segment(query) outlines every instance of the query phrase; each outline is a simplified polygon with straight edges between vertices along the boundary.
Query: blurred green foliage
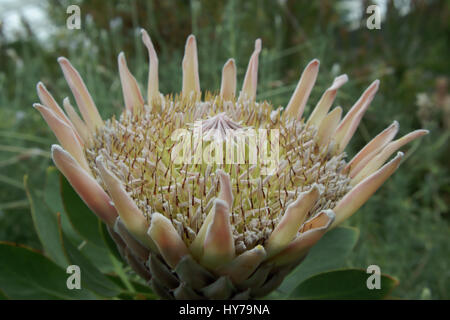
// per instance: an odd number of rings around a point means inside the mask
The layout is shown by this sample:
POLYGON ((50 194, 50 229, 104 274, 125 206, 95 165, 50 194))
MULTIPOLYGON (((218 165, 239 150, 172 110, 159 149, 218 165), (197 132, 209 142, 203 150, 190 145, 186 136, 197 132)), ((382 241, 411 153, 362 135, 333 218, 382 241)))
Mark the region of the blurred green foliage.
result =
POLYGON ((41 79, 59 102, 67 95, 73 100, 56 61, 57 56, 67 56, 82 75, 103 117, 119 113, 123 105, 116 59, 119 52, 124 50, 130 68, 141 84, 146 85, 148 66, 146 50, 140 40, 139 27, 148 29, 159 55, 161 91, 165 93, 180 91, 181 85, 181 60, 186 37, 193 32, 198 38, 201 87, 207 90, 219 90, 222 64, 230 57, 235 57, 238 68, 238 78, 241 83, 256 38, 262 38, 263 48, 260 60, 258 98, 272 101, 275 106, 286 104, 305 65, 313 58, 321 60, 321 71, 306 111, 313 106, 337 74, 347 73, 350 80, 338 94, 337 103, 347 111, 364 89, 376 78, 381 79, 381 87, 351 144, 349 155, 353 155, 367 142, 395 119, 400 122, 400 136, 421 126, 431 130, 431 134, 408 147, 405 160, 400 169, 347 224, 360 228, 361 236, 355 250, 348 257, 347 266, 366 268, 370 264, 378 264, 383 272, 399 278, 400 284, 393 295, 402 298, 450 299, 450 283, 449 208, 450 202, 449 147, 450 125, 448 84, 450 72, 449 2, 444 0, 388 1, 386 14, 379 31, 365 28, 365 9, 370 1, 353 1, 361 4, 361 18, 350 20, 347 4, 352 1, 278 1, 272 0, 250 1, 208 1, 204 0, 178 1, 80 1, 50 0, 42 4, 56 30, 48 40, 40 41, 29 25, 26 36, 8 42, 0 25, 0 168, 0 239, 22 243, 39 248, 39 242, 34 230, 22 179, 27 173, 33 185, 44 185, 46 168, 51 163, 48 150, 55 139, 39 114, 30 106, 38 100, 34 85, 41 79), (66 7, 75 2, 80 5, 82 16, 82 30, 65 29, 66 7), (428 99, 426 104, 417 100, 419 92, 428 99), (409 4, 409 12, 403 13, 404 4, 409 4))

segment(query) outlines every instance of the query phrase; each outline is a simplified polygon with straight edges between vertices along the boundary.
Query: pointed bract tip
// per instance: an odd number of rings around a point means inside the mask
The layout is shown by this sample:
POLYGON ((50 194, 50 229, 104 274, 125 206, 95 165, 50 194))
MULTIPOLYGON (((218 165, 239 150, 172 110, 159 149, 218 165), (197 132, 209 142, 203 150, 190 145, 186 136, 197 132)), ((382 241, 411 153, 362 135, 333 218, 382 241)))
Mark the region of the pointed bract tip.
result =
POLYGON ((315 58, 316 59, 314 59, 307 65, 312 66, 318 66, 320 65, 320 61, 319 60, 315 58))
POLYGON ((364 92, 361 98, 365 96, 366 97, 372 100, 374 97, 379 88, 380 81, 377 79, 371 83, 364 92))
POLYGON ((333 222, 335 218, 336 215, 335 214, 331 209, 327 209, 327 210, 322 211, 327 215, 331 222, 333 222))
POLYGON ((309 232, 312 230, 325 230, 329 228, 334 222, 336 218, 336 215, 334 211, 330 209, 326 209, 321 211, 315 216, 306 222, 303 226, 301 230, 302 233, 309 232))
POLYGON ((233 58, 229 58, 231 59, 228 59, 226 63, 224 65, 223 69, 230 68, 235 66, 235 60, 233 58))
POLYGON ((61 146, 62 145, 57 144, 53 144, 51 147, 51 156, 54 161, 55 161, 55 157, 59 155, 60 156, 64 156, 68 159, 73 159, 72 155, 61 146))
POLYGON ((142 37, 143 42, 145 43, 149 40, 149 36, 146 30, 142 28, 141 28, 140 32, 142 37))
POLYGON ((396 163, 395 167, 395 171, 400 165, 400 163, 404 156, 404 153, 402 151, 398 151, 395 157, 390 161, 383 166, 380 170, 384 167, 390 165, 392 163, 396 163))
POLYGON ((396 162, 394 172, 400 165, 400 163, 404 156, 404 153, 402 151, 398 151, 395 157, 387 163, 380 169, 378 169, 378 171, 382 170, 385 167, 387 167, 392 164, 396 162))
POLYGON ((336 91, 343 85, 347 82, 348 82, 348 77, 346 74, 342 74, 342 75, 336 77, 333 82, 331 86, 330 86, 328 90, 336 90, 336 91))
POLYGON ((191 34, 190 34, 187 39, 186 44, 187 45, 192 45, 196 40, 196 39, 195 35, 191 34))
POLYGON ((166 220, 167 218, 163 215, 160 213, 155 211, 155 212, 152 213, 151 218, 151 225, 150 229, 153 225, 154 228, 157 223, 158 223, 166 220))
POLYGON ((374 81, 373 82, 370 87, 372 87, 376 89, 378 89, 380 84, 380 80, 378 79, 377 79, 374 81))
POLYGON ((151 41, 151 39, 149 35, 145 29, 141 29, 142 40, 144 44, 148 47, 153 47, 153 45, 151 41))
POLYGON ((63 152, 64 150, 60 145, 56 144, 52 144, 51 149, 51 153, 53 154, 55 152, 63 152))
POLYGON ((223 67, 222 72, 223 73, 228 72, 226 73, 233 72, 236 68, 236 67, 234 59, 228 59, 226 63, 225 63, 223 67))
POLYGON ((68 64, 70 63, 68 59, 65 57, 62 56, 57 58, 57 62, 61 65, 62 64, 68 64))
POLYGON ((255 51, 260 52, 262 48, 262 40, 259 38, 255 40, 255 51))
POLYGON ((335 81, 337 80, 347 82, 349 79, 347 74, 343 74, 339 76, 337 77, 336 77, 335 81))
MULTIPOLYGON (((314 195, 314 197, 319 197, 320 195, 320 190, 317 183, 314 183, 311 188, 307 191, 303 192, 304 194, 309 195, 314 195)), ((302 198, 300 197, 298 197, 298 198, 295 202, 302 198)))

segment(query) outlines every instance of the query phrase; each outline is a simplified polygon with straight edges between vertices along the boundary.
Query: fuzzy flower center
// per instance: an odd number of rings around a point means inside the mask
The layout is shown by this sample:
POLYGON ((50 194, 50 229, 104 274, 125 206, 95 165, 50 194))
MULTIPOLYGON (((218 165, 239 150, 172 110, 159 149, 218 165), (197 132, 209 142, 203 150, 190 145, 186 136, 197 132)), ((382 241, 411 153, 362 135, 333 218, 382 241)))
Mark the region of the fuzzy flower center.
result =
POLYGON ((106 165, 121 181, 125 189, 150 222, 153 212, 159 212, 169 218, 184 241, 189 245, 194 239, 220 191, 217 170, 221 170, 230 176, 233 194, 233 203, 230 216, 237 254, 250 249, 259 244, 263 245, 289 205, 296 200, 299 193, 309 190, 315 184, 320 190, 320 198, 308 214, 309 218, 322 210, 332 208, 349 190, 349 178, 341 172, 345 165, 344 154, 332 154, 329 146, 319 147, 316 135, 317 129, 300 121, 282 121, 279 113, 267 102, 259 103, 244 101, 223 101, 217 96, 206 94, 205 101, 199 102, 179 97, 166 97, 151 108, 147 106, 133 112, 125 111, 119 119, 113 118, 107 121, 104 127, 98 131, 85 151, 90 166, 99 183, 104 186, 95 163, 96 156, 102 155, 106 165), (270 144, 266 153, 258 142, 255 148, 251 148, 250 139, 256 135, 261 136, 261 130, 278 132, 277 149, 270 144), (213 161, 205 161, 205 150, 211 151, 211 146, 218 141, 222 143, 232 142, 229 149, 224 145, 220 157, 211 152, 213 161), (240 140, 244 141, 243 154, 239 161, 227 156, 226 151, 236 147, 240 140), (278 150, 275 170, 268 171, 264 156, 278 150), (180 148, 180 132, 182 137, 190 136, 186 149, 180 148), (174 155, 182 150, 185 154, 181 162, 175 160, 174 155), (198 152, 201 146, 203 154, 198 152))

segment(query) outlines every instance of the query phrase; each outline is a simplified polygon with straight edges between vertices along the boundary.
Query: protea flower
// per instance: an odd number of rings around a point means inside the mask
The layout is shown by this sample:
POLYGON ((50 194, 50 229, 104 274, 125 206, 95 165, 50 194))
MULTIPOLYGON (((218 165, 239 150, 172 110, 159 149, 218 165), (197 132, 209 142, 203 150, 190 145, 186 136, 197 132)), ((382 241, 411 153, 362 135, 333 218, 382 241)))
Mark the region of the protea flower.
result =
POLYGON ((314 59, 307 65, 287 106, 274 110, 270 102, 256 102, 258 59, 262 40, 256 40, 241 91, 236 95, 236 68, 234 59, 227 60, 223 68, 220 94, 201 93, 198 66, 196 40, 191 34, 187 39, 182 66, 182 92, 176 95, 161 95, 158 86, 158 58, 148 34, 142 29, 142 39, 148 50, 150 65, 146 100, 127 66, 124 54, 120 53, 118 59, 119 72, 124 98, 124 108, 120 117, 103 121, 80 75, 66 58, 58 59, 82 117, 76 112, 66 97, 63 103, 65 113, 41 82, 36 87, 42 104, 35 104, 61 144, 52 146, 53 161, 87 205, 107 226, 120 252, 134 270, 148 282, 160 297, 182 299, 244 299, 264 296, 279 286, 286 275, 305 258, 310 248, 328 231, 355 213, 398 167, 404 154, 400 151, 391 161, 385 162, 403 145, 427 133, 425 129, 414 131, 399 139, 393 140, 399 128, 396 121, 370 141, 358 154, 347 162, 345 150, 380 85, 378 79, 372 83, 343 118, 341 106, 330 110, 339 88, 348 80, 345 74, 338 77, 324 93, 308 118, 303 118, 303 112, 318 73, 319 61, 314 59), (252 146, 248 141, 244 143, 244 161, 227 163, 225 154, 206 164, 198 151, 200 146, 207 147, 219 141, 236 143, 247 131, 261 129, 278 134, 276 144, 252 146), (188 151, 181 162, 176 162, 173 156, 180 143, 172 138, 178 129, 191 130, 201 128, 200 142, 184 144, 188 151), (261 161, 251 163, 248 159, 249 153, 258 159, 265 152, 277 153, 274 170, 265 172, 261 161))

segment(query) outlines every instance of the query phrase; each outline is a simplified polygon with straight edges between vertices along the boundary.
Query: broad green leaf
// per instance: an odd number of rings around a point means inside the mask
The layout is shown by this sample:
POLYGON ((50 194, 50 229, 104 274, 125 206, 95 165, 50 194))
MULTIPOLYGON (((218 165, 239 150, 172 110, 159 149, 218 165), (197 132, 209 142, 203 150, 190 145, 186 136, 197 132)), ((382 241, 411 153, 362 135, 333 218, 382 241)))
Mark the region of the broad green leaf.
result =
POLYGON ((137 281, 130 280, 129 282, 134 290, 129 290, 118 276, 114 275, 109 275, 108 278, 122 288, 124 291, 119 297, 120 299, 129 300, 141 300, 145 299, 147 300, 152 299, 150 300, 158 299, 158 296, 151 290, 150 286, 141 283, 137 281))
POLYGON ((100 231, 105 244, 108 248, 111 254, 113 254, 116 259, 120 261, 122 260, 122 258, 117 248, 116 244, 112 238, 111 237, 107 229, 106 225, 102 223, 100 226, 100 231))
POLYGON ((54 212, 58 212, 63 213, 64 209, 61 197, 60 186, 60 173, 56 167, 51 166, 46 169, 46 179, 44 193, 44 199, 50 209, 54 212))
POLYGON ((335 300, 340 299, 368 299, 373 300, 386 298, 398 284, 398 280, 387 275, 380 275, 380 289, 368 289, 367 284, 367 279, 373 274, 368 274, 365 269, 344 269, 321 273, 313 276, 307 279, 303 282, 291 293, 290 298, 297 299, 331 299, 335 300))
POLYGON ((76 289, 71 290, 67 288, 66 282, 69 276, 64 269, 57 265, 41 254, 29 248, 8 243, 0 242, 0 275, 0 289, 9 299, 94 299, 95 295, 86 288, 76 289))
POLYGON ((0 293, 0 300, 8 300, 8 298, 1 290, 0 293))
POLYGON ((71 239, 71 240, 81 242, 81 238, 74 230, 66 213, 65 212, 61 196, 60 179, 60 173, 58 169, 53 166, 49 166, 46 171, 46 180, 44 192, 44 201, 54 214, 59 213, 61 214, 61 225, 65 235, 71 239))
POLYGON ((68 264, 64 254, 58 229, 57 217, 46 205, 41 197, 36 194, 36 189, 29 185, 27 175, 24 178, 24 184, 29 201, 31 210, 32 218, 37 234, 44 249, 46 255, 59 265, 64 267, 68 264))
POLYGON ((90 260, 85 257, 70 241, 67 237, 63 236, 63 243, 64 247, 67 257, 71 264, 74 264, 79 266, 81 270, 82 277, 81 278, 82 286, 84 286, 95 292, 101 296, 110 298, 118 295, 121 290, 115 283, 110 280, 103 274, 92 264, 90 260))
POLYGON ((103 273, 108 273, 114 271, 114 267, 111 261, 110 253, 108 248, 104 247, 100 247, 91 243, 87 242, 82 242, 78 247, 80 252, 84 254, 84 256, 88 259, 103 273))
POLYGON ((60 175, 62 199, 65 211, 66 212, 73 227, 80 235, 83 239, 100 247, 105 247, 99 231, 98 226, 99 220, 91 210, 86 205, 74 190, 64 176, 60 175))
POLYGON ((310 251, 305 260, 288 275, 278 290, 280 293, 288 294, 298 286, 301 282, 315 274, 330 270, 341 268, 344 264, 345 260, 353 249, 357 241, 360 232, 357 229, 348 227, 338 227, 326 233, 322 238, 310 251))
MULTIPOLYGON (((107 247, 104 242, 100 230, 100 224, 103 224, 85 204, 64 177, 64 176, 60 174, 60 187, 64 209, 74 230, 76 231, 81 238, 81 241, 77 242, 73 242, 80 251, 102 272, 111 272, 113 268, 107 247)), ((65 233, 64 224, 63 226, 63 230, 65 233)))

